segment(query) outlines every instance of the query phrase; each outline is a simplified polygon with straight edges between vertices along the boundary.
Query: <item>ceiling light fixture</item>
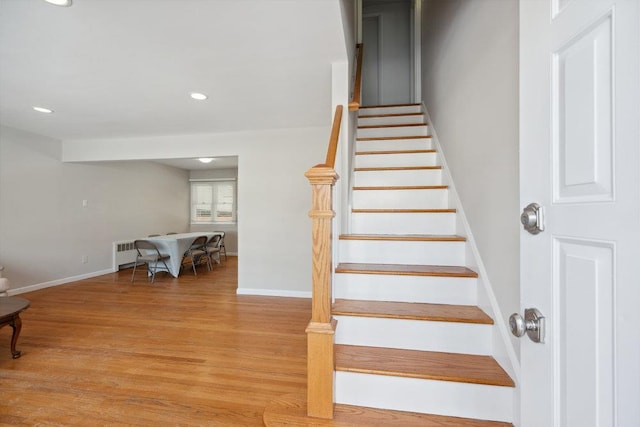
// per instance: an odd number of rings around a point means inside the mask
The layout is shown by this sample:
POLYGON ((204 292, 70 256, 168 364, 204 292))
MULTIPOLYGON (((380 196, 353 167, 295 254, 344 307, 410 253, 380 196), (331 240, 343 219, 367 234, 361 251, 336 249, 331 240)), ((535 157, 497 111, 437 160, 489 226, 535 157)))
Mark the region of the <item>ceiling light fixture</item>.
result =
POLYGON ((36 106, 31 107, 36 111, 39 112, 48 114, 53 113, 53 110, 52 110, 48 108, 36 106))
POLYGON ((66 7, 71 6, 72 2, 72 0, 44 0, 49 3, 57 6, 61 6, 66 7))
POLYGON ((211 158, 199 158, 198 160, 201 162, 206 164, 210 163, 215 159, 211 158))
POLYGON ((207 99, 209 97, 205 94, 196 92, 193 92, 189 94, 192 99, 202 101, 207 99))

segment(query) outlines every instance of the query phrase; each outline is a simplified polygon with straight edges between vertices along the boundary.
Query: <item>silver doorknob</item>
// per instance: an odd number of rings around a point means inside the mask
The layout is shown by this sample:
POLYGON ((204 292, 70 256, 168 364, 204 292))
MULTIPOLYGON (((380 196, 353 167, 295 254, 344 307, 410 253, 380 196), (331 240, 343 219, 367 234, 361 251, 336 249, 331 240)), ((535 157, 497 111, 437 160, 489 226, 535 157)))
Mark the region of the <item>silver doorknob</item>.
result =
POLYGON ((531 203, 524 208, 520 218, 520 220, 525 230, 532 234, 537 234, 544 230, 543 211, 541 206, 536 203, 531 203))
POLYGON ((509 323, 512 334, 517 337, 521 337, 526 333, 531 340, 537 343, 544 343, 545 331, 545 318, 536 308, 525 309, 525 315, 524 319, 517 313, 512 314, 509 319, 509 323))

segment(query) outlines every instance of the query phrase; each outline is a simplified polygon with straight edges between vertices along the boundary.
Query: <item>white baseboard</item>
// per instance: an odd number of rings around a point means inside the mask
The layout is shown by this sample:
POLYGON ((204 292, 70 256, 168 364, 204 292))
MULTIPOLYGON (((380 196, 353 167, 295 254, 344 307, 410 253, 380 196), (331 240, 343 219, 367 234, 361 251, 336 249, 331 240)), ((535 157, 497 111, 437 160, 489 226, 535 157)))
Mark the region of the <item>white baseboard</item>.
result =
POLYGON ((115 272, 111 269, 107 269, 98 271, 75 276, 59 279, 52 281, 26 286, 8 290, 8 293, 10 296, 34 291, 64 284, 81 280, 95 277, 115 272))
POLYGON ((270 296, 281 297, 306 298, 310 299, 312 296, 311 291, 298 291, 284 290, 262 289, 242 288, 238 288, 236 293, 239 295, 270 296))

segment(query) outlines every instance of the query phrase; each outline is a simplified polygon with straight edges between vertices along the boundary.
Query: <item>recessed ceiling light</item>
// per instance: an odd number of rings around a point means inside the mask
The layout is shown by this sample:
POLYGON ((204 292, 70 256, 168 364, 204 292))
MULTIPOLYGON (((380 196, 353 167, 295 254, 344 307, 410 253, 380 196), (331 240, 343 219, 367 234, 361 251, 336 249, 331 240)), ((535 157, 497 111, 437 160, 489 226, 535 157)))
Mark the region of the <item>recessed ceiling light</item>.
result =
POLYGON ((32 107, 35 111, 48 114, 53 113, 53 110, 43 107, 34 106, 32 107))
POLYGON ((47 2, 54 5, 58 6, 62 6, 66 7, 71 6, 72 2, 72 0, 44 0, 47 2))
POLYGON ((205 94, 196 92, 191 92, 193 93, 190 93, 191 98, 195 100, 201 100, 199 101, 205 100, 209 97, 205 94))
POLYGON ((201 162, 206 164, 210 163, 215 159, 211 158, 199 158, 198 160, 201 162))

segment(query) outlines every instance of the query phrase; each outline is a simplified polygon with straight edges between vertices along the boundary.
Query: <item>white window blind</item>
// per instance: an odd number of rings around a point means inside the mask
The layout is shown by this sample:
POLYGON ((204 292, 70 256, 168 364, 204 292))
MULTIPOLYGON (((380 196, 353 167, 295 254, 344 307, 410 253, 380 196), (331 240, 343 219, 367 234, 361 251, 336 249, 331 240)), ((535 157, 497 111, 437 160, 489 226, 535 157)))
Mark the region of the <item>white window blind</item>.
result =
POLYGON ((191 181, 191 223, 231 223, 236 221, 236 182, 231 180, 219 180, 215 181, 191 181))

